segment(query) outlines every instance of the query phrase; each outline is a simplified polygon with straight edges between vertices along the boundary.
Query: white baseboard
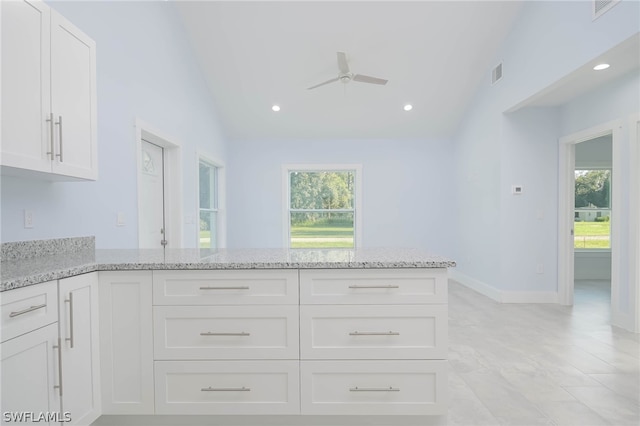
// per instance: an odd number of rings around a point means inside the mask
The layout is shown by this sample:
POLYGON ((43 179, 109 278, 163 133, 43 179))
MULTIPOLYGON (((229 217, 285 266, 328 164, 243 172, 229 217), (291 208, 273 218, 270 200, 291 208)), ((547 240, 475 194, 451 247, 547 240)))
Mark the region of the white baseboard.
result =
POLYGON ((640 330, 636 326, 631 315, 623 313, 618 310, 613 309, 612 312, 612 317, 611 324, 626 330, 636 333, 640 333, 640 330))
POLYGON ((461 272, 456 269, 449 269, 449 278, 473 290, 494 300, 498 302, 502 302, 502 296, 501 291, 481 281, 471 277, 461 272))
POLYGON ((559 303, 558 292, 541 292, 519 291, 502 291, 486 283, 471 277, 452 268, 449 272, 449 278, 467 287, 500 303, 559 303))

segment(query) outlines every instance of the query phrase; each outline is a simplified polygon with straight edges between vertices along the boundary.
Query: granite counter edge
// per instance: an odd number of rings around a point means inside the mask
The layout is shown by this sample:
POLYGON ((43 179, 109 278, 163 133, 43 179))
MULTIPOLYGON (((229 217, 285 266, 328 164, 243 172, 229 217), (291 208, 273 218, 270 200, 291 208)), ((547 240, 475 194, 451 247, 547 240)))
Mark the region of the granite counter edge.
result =
POLYGON ((456 263, 452 261, 389 262, 363 261, 359 262, 304 262, 288 263, 284 262, 220 263, 187 262, 177 263, 99 263, 79 265, 79 266, 20 276, 4 280, 0 284, 0 292, 3 292, 51 281, 70 277, 92 272, 107 271, 165 270, 224 270, 257 269, 379 269, 402 268, 410 269, 415 268, 446 268, 455 267, 456 263))

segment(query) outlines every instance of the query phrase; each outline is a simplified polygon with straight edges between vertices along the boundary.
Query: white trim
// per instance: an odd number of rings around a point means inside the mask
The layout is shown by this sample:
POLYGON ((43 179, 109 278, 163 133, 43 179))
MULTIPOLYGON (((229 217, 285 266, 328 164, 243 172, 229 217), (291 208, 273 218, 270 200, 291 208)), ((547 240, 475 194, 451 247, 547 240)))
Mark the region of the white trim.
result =
POLYGON ((449 269, 449 279, 457 282, 499 303, 558 303, 558 292, 536 292, 504 291, 498 289, 488 284, 467 275, 455 269, 449 269))
POLYGON ((141 148, 143 139, 164 148, 165 158, 165 228, 165 237, 168 242, 167 248, 180 248, 184 245, 182 240, 183 232, 182 169, 182 158, 181 145, 175 138, 165 135, 136 117, 135 128, 137 180, 138 236, 138 247, 141 239, 139 225, 143 219, 141 215, 141 198, 138 192, 142 181, 141 164, 141 148))
POLYGON ((623 252, 620 237, 622 230, 619 218, 622 211, 622 187, 621 183, 622 161, 620 149, 622 133, 622 120, 618 119, 562 137, 559 141, 559 191, 558 226, 559 230, 558 245, 558 286, 559 302, 565 305, 573 305, 574 277, 574 261, 573 236, 570 232, 573 228, 574 186, 575 150, 575 144, 609 134, 612 134, 611 219, 611 249, 612 263, 611 286, 611 299, 612 319, 619 317, 620 284, 621 254, 623 252))
POLYGON ((362 164, 324 164, 305 163, 301 164, 282 164, 282 202, 283 210, 282 219, 283 247, 288 248, 290 241, 288 217, 290 201, 289 198, 289 171, 294 170, 319 171, 323 170, 342 171, 354 170, 356 173, 355 183, 354 224, 354 247, 362 247, 362 230, 363 226, 362 217, 362 182, 363 178, 362 169, 362 164))
POLYGON ((631 218, 635 217, 637 220, 630 219, 630 244, 629 248, 630 252, 629 256, 630 268, 629 279, 630 283, 629 296, 631 302, 629 318, 617 318, 616 323, 625 324, 629 324, 628 330, 640 333, 640 215, 638 215, 640 209, 640 112, 630 116, 629 120, 630 150, 630 191, 629 207, 632 214, 631 218))
POLYGON ((196 154, 195 180, 196 184, 195 211, 196 232, 195 234, 196 248, 199 248, 199 167, 200 159, 216 167, 217 169, 217 199, 218 203, 217 218, 217 235, 216 248, 226 248, 226 240, 227 236, 226 229, 226 169, 224 163, 209 155, 198 150, 196 154))
POLYGON ((449 279, 457 282, 483 295, 488 297, 494 301, 501 302, 502 296, 502 292, 494 287, 481 281, 471 277, 463 273, 456 269, 449 269, 449 279))

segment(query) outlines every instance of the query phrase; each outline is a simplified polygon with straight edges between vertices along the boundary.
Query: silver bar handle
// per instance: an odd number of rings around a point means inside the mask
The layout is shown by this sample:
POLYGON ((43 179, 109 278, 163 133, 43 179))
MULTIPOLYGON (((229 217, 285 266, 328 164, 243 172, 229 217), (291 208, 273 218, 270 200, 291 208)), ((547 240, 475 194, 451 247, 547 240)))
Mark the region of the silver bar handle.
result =
POLYGON ((201 388, 201 391, 206 392, 247 392, 251 391, 251 389, 243 386, 244 387, 238 388, 215 388, 211 387, 205 388, 201 388))
POLYGON ((58 351, 58 376, 59 384, 53 386, 54 388, 59 390, 59 396, 62 397, 63 393, 62 369, 62 348, 61 339, 62 338, 58 337, 58 344, 53 346, 53 349, 57 349, 58 351))
POLYGON ((54 117, 53 113, 50 113, 49 118, 45 120, 50 123, 50 149, 51 150, 46 153, 51 156, 51 160, 54 160, 55 156, 54 149, 54 117))
POLYGON ((384 336, 397 336, 401 334, 398 332, 391 331, 385 332, 365 332, 353 331, 355 332, 350 332, 349 335, 354 336, 379 336, 377 335, 384 336))
POLYGON ((48 305, 46 304, 47 303, 39 305, 31 306, 28 308, 19 311, 15 311, 10 313, 9 316, 11 318, 31 312, 40 309, 44 308, 48 305))
POLYGON ((57 157, 59 157, 59 161, 63 163, 63 138, 62 121, 62 117, 60 114, 59 119, 60 120, 54 124, 59 125, 59 154, 56 154, 57 157))
POLYGON ((65 338, 65 341, 69 341, 70 345, 70 348, 73 349, 74 347, 74 326, 73 303, 73 293, 69 292, 69 298, 65 300, 65 303, 69 303, 69 323, 70 333, 68 338, 65 338))
POLYGON ((354 387, 349 389, 350 392, 398 392, 401 390, 398 388, 391 387, 385 388, 366 388, 354 387))
POLYGON ((199 334, 202 336, 250 336, 250 333, 246 332, 242 331, 244 332, 203 332, 199 334))
POLYGON ((395 289, 399 288, 399 285, 350 285, 349 288, 354 289, 395 289))
POLYGON ((210 286, 204 286, 199 288, 201 289, 199 290, 248 290, 251 288, 248 286, 218 286, 214 287, 210 286))

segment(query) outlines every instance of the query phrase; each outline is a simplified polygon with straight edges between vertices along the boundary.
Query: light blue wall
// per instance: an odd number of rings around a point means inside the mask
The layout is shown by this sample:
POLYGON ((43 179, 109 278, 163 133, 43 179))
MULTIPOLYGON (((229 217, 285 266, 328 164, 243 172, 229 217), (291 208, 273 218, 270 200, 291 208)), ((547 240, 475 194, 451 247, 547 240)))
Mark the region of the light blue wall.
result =
POLYGON ((571 2, 527 2, 494 62, 503 62, 503 79, 492 86, 488 69, 485 85, 481 87, 470 106, 455 138, 455 176, 458 210, 456 221, 457 236, 453 257, 458 261, 458 272, 499 292, 555 292, 557 288, 557 231, 558 139, 566 130, 597 125, 606 120, 601 110, 614 103, 613 111, 633 110, 629 96, 637 96, 637 91, 627 93, 627 97, 606 97, 601 108, 592 103, 584 104, 584 110, 575 112, 576 116, 582 115, 586 120, 578 122, 566 108, 547 108, 525 109, 508 115, 504 112, 533 96, 599 55, 637 33, 640 26, 640 2, 621 2, 600 18, 593 22, 589 1, 571 2), (512 184, 524 184, 525 192, 517 197, 510 194, 512 184), (536 265, 543 263, 544 274, 536 274, 536 265))
MULTIPOLYGON (((2 242, 90 235, 96 235, 97 246, 101 248, 137 248, 137 204, 134 124, 137 117, 163 134, 171 136, 182 144, 184 215, 195 215, 197 179, 196 150, 223 161, 226 155, 223 138, 219 130, 213 104, 173 5, 167 2, 53 2, 49 4, 95 40, 97 45, 98 137, 99 180, 95 182, 54 183, 2 177, 2 242), (23 229, 22 213, 25 208, 34 211, 35 225, 34 229, 23 229), (116 212, 125 213, 126 226, 116 227, 116 212)), ((185 224, 183 238, 185 247, 195 246, 196 224, 185 224)))
POLYGON ((320 140, 282 141, 253 141, 235 142, 229 145, 228 190, 228 242, 230 247, 282 247, 284 242, 283 216, 284 202, 282 165, 287 164, 361 164, 363 188, 363 247, 421 247, 444 255, 451 254, 453 240, 451 214, 453 201, 451 175, 452 153, 450 143, 445 141, 338 140, 324 141, 320 140))

